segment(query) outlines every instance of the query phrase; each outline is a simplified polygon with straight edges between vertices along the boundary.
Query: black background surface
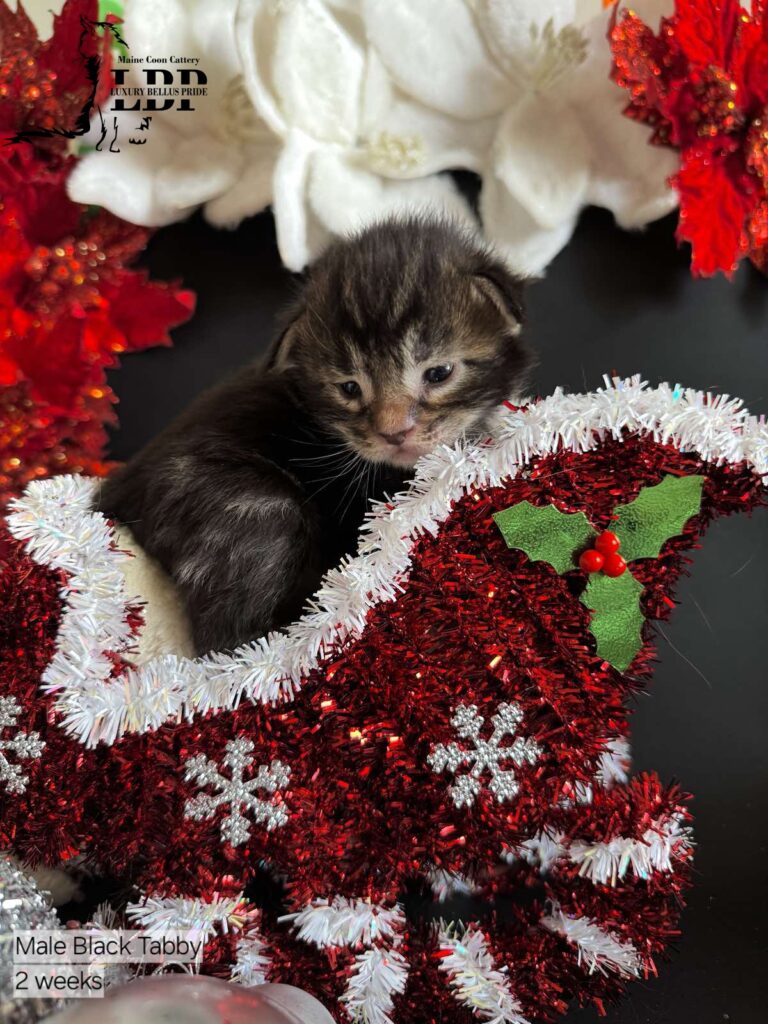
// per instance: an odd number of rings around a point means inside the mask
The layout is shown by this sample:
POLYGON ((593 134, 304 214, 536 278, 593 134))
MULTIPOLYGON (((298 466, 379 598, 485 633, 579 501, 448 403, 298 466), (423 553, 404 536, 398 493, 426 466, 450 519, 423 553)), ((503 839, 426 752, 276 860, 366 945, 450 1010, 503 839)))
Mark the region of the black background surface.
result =
MULTIPOLYGON (((695 796, 696 876, 678 946, 655 980, 631 984, 624 1002, 607 1013, 612 1024, 766 1024, 768 1015, 768 631, 768 510, 716 523, 695 555, 691 575, 679 588, 680 605, 659 636, 659 663, 649 695, 637 701, 632 740, 636 768, 657 770, 664 780, 678 779, 695 796)), ((558 384, 576 392, 596 387, 605 372, 640 373, 652 384, 664 381, 739 395, 754 412, 768 411, 768 282, 747 266, 734 279, 692 280, 686 253, 675 249, 673 217, 638 235, 617 231, 608 215, 590 210, 572 242, 530 292, 529 337, 541 357, 534 390, 546 395, 558 384)), ((271 337, 274 315, 291 295, 295 282, 279 263, 270 214, 249 220, 235 233, 212 230, 198 217, 157 233, 144 260, 157 277, 179 278, 199 295, 195 318, 174 332, 175 347, 126 357, 111 382, 120 399, 120 429, 112 439, 111 456, 128 458, 204 387, 261 352, 271 337)), ((589 1024, 599 1018, 592 1010, 571 1012, 569 1024, 589 1024)))

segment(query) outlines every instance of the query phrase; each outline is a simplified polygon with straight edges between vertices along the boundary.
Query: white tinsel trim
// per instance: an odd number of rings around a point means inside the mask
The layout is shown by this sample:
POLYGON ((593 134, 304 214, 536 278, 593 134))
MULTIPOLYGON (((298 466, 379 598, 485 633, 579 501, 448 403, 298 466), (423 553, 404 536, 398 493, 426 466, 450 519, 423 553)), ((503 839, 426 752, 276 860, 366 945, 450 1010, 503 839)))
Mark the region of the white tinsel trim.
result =
POLYGON ((590 974, 596 971, 602 974, 614 973, 624 977, 638 977, 642 967, 642 960, 636 949, 629 943, 621 942, 588 918, 584 917, 570 917, 564 914, 558 906, 554 906, 551 913, 541 919, 540 923, 545 929, 562 936, 577 949, 578 961, 590 974))
POLYGON ((636 376, 628 380, 606 380, 606 387, 591 393, 568 395, 558 388, 552 396, 522 410, 505 414, 494 444, 446 446, 420 460, 414 480, 406 491, 372 509, 362 529, 358 553, 327 574, 304 615, 284 633, 272 633, 227 655, 218 654, 195 660, 167 657, 128 672, 117 686, 105 686, 109 668, 103 652, 127 642, 124 609, 109 571, 117 559, 108 559, 109 535, 102 516, 88 511, 93 483, 69 478, 34 482, 14 505, 8 521, 14 536, 28 541, 32 557, 46 565, 59 565, 76 575, 84 571, 80 544, 93 554, 98 590, 84 594, 82 603, 74 600, 75 583, 69 588, 70 603, 60 631, 57 655, 46 676, 46 687, 60 691, 57 699, 67 730, 84 742, 112 742, 128 731, 152 731, 164 722, 206 712, 235 708, 243 698, 266 703, 292 698, 303 679, 333 643, 360 636, 371 607, 396 597, 408 575, 413 539, 426 532, 434 534, 456 500, 473 488, 497 485, 518 474, 531 459, 559 450, 586 451, 632 430, 716 463, 743 462, 768 483, 768 428, 763 420, 749 415, 740 400, 662 385, 651 390, 636 376))
MULTIPOLYGON (((126 914, 133 924, 150 934, 160 936, 171 931, 189 934, 197 939, 202 938, 204 947, 215 935, 241 931, 249 917, 244 912, 246 905, 241 894, 233 898, 214 897, 209 901, 198 898, 172 897, 147 897, 139 903, 128 903, 126 914)), ((247 933, 238 942, 236 948, 236 963, 231 967, 230 978, 243 986, 252 987, 266 983, 271 961, 266 952, 266 944, 252 925, 247 933)))
MULTIPOLYGON (((602 789, 609 789, 617 783, 622 784, 628 782, 631 759, 629 741, 624 737, 617 737, 607 742, 605 749, 600 757, 598 769, 595 775, 595 780, 602 789)), ((573 783, 571 789, 572 795, 560 801, 564 807, 570 807, 574 805, 587 806, 591 804, 594 798, 594 787, 592 783, 578 781, 573 783)))
POLYGON ((600 786, 606 790, 617 784, 626 784, 629 778, 629 771, 631 764, 631 755, 629 741, 623 736, 612 739, 606 744, 606 748, 601 755, 600 764, 596 778, 600 786))
MULTIPOLYGON (((67 720, 80 722, 94 692, 102 690, 115 667, 106 652, 122 654, 130 650, 133 634, 126 620, 127 606, 137 598, 127 594, 121 564, 129 556, 113 548, 111 532, 103 517, 90 511, 98 481, 77 477, 59 477, 31 483, 23 495, 11 502, 7 525, 14 536, 27 541, 28 552, 35 561, 68 573, 68 582, 62 587, 63 611, 54 655, 42 674, 42 689, 59 694, 57 704, 67 720)), ((81 738, 88 739, 92 727, 97 727, 96 717, 88 714, 82 726, 81 738)))
POLYGON ((434 868, 427 872, 425 877, 433 892, 435 898, 439 903, 455 896, 465 896, 470 895, 477 891, 477 887, 473 880, 464 874, 448 871, 444 869, 434 868))
POLYGON ((244 905, 242 895, 234 898, 214 897, 211 901, 195 898, 171 897, 147 897, 140 903, 129 903, 126 909, 127 916, 143 930, 153 935, 161 935, 169 931, 188 932, 203 938, 205 945, 216 933, 227 934, 230 930, 239 931, 244 920, 239 913, 244 905))
POLYGON ((563 834, 558 832, 552 834, 542 831, 520 844, 514 852, 510 851, 504 857, 509 863, 513 863, 517 855, 531 866, 538 867, 542 873, 548 873, 566 854, 567 848, 563 842, 563 834))
MULTIPOLYGON (((120 929, 123 923, 122 917, 107 902, 103 902, 98 905, 86 924, 82 926, 85 930, 97 932, 110 932, 120 929)), ((144 973, 144 969, 137 965, 113 963, 104 966, 104 981, 107 988, 121 986, 127 984, 144 973)))
POLYGON ((405 925, 405 918, 401 907, 397 904, 391 909, 363 900, 348 899, 341 896, 335 896, 330 900, 317 898, 297 913, 279 918, 280 922, 291 921, 300 939, 320 947, 349 947, 370 946, 376 942, 392 943, 398 939, 405 925))
POLYGON ((653 822, 640 839, 617 837, 608 842, 588 845, 580 842, 574 842, 568 851, 568 857, 575 864, 579 864, 579 874, 595 883, 616 885, 617 881, 622 879, 629 868, 640 879, 646 879, 656 872, 672 872, 674 868, 673 860, 685 855, 692 847, 691 829, 683 824, 680 816, 674 815, 664 820, 653 822))
POLYGON ((330 900, 317 898, 297 913, 281 917, 280 922, 292 922, 300 939, 319 947, 354 948, 369 947, 356 956, 345 993, 341 998, 351 1019, 369 1024, 392 1024, 393 996, 404 991, 408 972, 408 963, 396 947, 401 944, 406 919, 399 904, 390 909, 367 901, 335 896, 330 900))
POLYGON ((236 961, 231 970, 230 979, 245 987, 254 987, 267 983, 272 961, 267 954, 267 945, 258 934, 252 932, 238 941, 236 948, 236 961))
POLYGON ((350 1020, 364 1024, 393 1024, 391 1014, 394 1008, 393 997, 404 992, 407 981, 409 965, 403 956, 397 950, 374 947, 356 956, 346 989, 339 1001, 345 1004, 350 1020))
POLYGON ((457 934, 454 928, 442 926, 437 934, 441 952, 450 951, 439 959, 439 969, 448 975, 450 985, 457 1002, 473 1011, 476 1017, 492 1024, 529 1024, 502 971, 496 968, 482 932, 470 927, 457 934))
POLYGON ((503 855, 510 864, 518 857, 545 873, 556 869, 559 862, 566 860, 579 866, 579 874, 597 884, 617 885, 630 869, 637 878, 646 879, 656 872, 669 873, 675 870, 674 861, 685 857, 693 846, 692 831, 678 814, 652 822, 641 838, 616 837, 608 842, 589 844, 576 840, 570 844, 560 832, 552 834, 542 831, 503 855))
MULTIPOLYGON (((553 869, 557 863, 569 854, 569 849, 561 832, 551 833, 542 831, 513 848, 505 848, 502 852, 502 859, 511 864, 519 858, 547 873, 553 869)), ((609 789, 617 783, 625 784, 628 780, 631 761, 629 741, 621 736, 608 741, 600 758, 598 770, 595 775, 595 780, 602 789, 609 789)), ((577 782, 572 787, 573 796, 562 801, 563 806, 571 806, 575 803, 582 805, 592 804, 594 794, 593 785, 589 783, 577 782)))

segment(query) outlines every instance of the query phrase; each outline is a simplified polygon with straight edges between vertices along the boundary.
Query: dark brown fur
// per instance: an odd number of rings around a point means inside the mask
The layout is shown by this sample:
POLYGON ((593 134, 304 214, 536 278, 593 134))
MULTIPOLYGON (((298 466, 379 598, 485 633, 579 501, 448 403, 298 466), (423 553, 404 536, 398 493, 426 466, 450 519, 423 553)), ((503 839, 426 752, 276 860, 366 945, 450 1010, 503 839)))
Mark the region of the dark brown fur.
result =
POLYGON ((461 437, 481 436, 489 430, 503 400, 519 394, 533 359, 517 338, 523 318, 521 285, 498 259, 471 236, 449 224, 415 219, 382 223, 334 245, 317 261, 265 364, 247 367, 203 396, 103 486, 100 509, 130 527, 139 542, 172 576, 185 599, 199 652, 233 647, 295 618, 325 571, 353 546, 368 498, 400 487, 420 454, 461 437), (429 384, 426 371, 453 366, 446 380, 429 384), (342 388, 354 381, 360 393, 351 395, 342 388))

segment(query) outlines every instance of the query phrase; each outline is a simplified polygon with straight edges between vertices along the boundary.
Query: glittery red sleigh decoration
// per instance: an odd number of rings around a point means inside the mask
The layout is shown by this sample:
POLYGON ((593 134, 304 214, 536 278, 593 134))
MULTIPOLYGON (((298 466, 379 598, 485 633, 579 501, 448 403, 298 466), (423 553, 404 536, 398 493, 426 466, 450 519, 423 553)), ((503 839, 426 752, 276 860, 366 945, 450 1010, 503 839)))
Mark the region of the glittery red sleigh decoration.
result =
POLYGON ((663 19, 657 34, 631 10, 617 12, 610 34, 615 80, 631 94, 625 114, 653 128, 652 142, 680 149, 680 169, 671 182, 681 197, 678 238, 693 245, 693 274, 707 276, 721 270, 730 276, 745 256, 765 272, 768 267, 768 10, 762 0, 755 0, 748 9, 737 0, 676 0, 674 15, 663 19))
POLYGON ((250 985, 266 979, 294 982, 319 996, 339 1019, 416 1024, 494 1020, 511 1024, 550 1020, 574 1001, 602 1004, 618 995, 627 979, 649 975, 675 934, 693 847, 685 797, 650 774, 627 780, 627 698, 649 678, 654 645, 649 627, 625 674, 598 655, 588 607, 580 599, 588 578, 575 561, 557 568, 507 544, 493 516, 522 504, 584 515, 596 533, 617 527, 617 510, 666 479, 699 480, 695 513, 662 528, 659 554, 630 561, 645 621, 668 616, 686 555, 713 517, 748 510, 763 501, 768 470, 768 429, 734 401, 630 381, 588 395, 556 395, 510 415, 495 442, 438 452, 424 461, 411 489, 374 513, 363 530, 359 555, 328 576, 307 615, 290 629, 233 652, 193 661, 170 656, 138 665, 132 645, 142 628, 134 596, 127 593, 108 525, 89 509, 92 483, 75 477, 38 482, 14 505, 4 546, 8 582, 0 598, 3 704, 0 708, 0 842, 25 858, 55 862, 82 853, 137 891, 126 918, 152 928, 197 928, 208 937, 205 968, 250 985), (434 923, 404 911, 414 893, 441 895, 472 892, 476 908, 462 924, 434 923))

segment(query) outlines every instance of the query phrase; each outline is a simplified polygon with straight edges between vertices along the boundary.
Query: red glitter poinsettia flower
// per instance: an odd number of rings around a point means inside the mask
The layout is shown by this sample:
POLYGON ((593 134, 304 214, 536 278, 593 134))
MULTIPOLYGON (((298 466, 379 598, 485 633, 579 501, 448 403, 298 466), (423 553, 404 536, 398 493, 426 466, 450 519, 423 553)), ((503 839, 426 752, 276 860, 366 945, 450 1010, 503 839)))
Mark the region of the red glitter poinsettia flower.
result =
POLYGON ((82 115, 86 124, 92 103, 102 100, 109 90, 110 52, 109 40, 87 27, 98 19, 98 0, 67 0, 59 14, 54 17, 52 36, 44 41, 39 39, 34 25, 19 1, 17 11, 11 11, 5 0, 0 0, 0 141, 10 138, 22 131, 46 130, 58 133, 48 137, 41 135, 35 138, 36 145, 51 148, 66 145, 67 132, 76 132, 78 119, 82 115))
POLYGON ((765 272, 768 263, 768 13, 762 0, 754 0, 749 11, 736 0, 675 0, 675 14, 662 20, 657 34, 630 10, 615 17, 610 29, 614 79, 632 95, 625 114, 653 127, 652 142, 680 148, 680 170, 671 181, 681 197, 678 238, 693 245, 692 271, 705 277, 721 270, 730 276, 742 258, 748 257, 765 272))
POLYGON ((171 285, 150 281, 144 270, 127 269, 146 246, 151 231, 126 223, 104 210, 97 211, 70 201, 66 191, 67 178, 78 160, 68 152, 68 132, 94 89, 81 61, 72 58, 89 47, 93 55, 102 44, 84 28, 81 15, 92 21, 98 16, 96 0, 69 0, 55 21, 53 39, 41 44, 21 5, 15 14, 0 0, 0 134, 7 142, 0 141, 0 507, 28 481, 55 472, 105 473, 106 424, 114 422, 115 397, 106 380, 106 370, 117 366, 119 354, 170 342, 168 329, 188 319, 194 307, 193 294, 171 285), (66 134, 29 135, 29 141, 9 142, 16 134, 38 128, 63 127, 66 134))

